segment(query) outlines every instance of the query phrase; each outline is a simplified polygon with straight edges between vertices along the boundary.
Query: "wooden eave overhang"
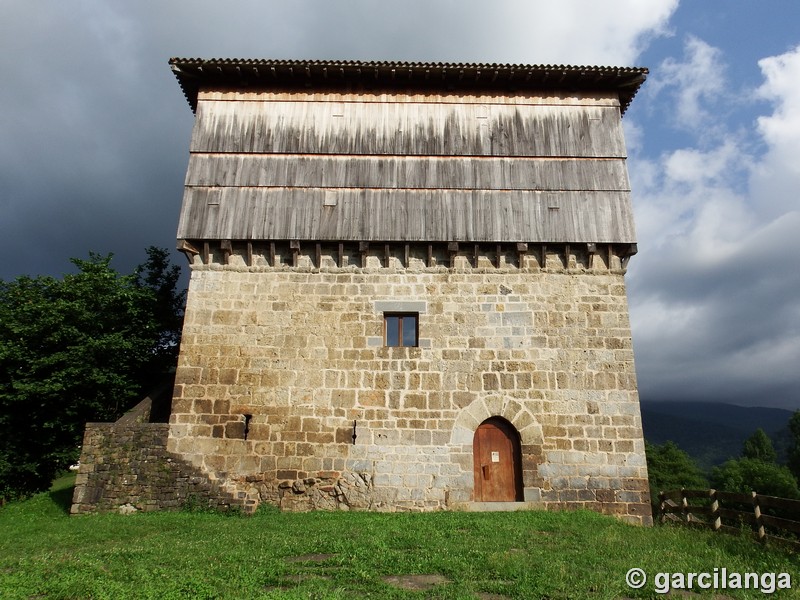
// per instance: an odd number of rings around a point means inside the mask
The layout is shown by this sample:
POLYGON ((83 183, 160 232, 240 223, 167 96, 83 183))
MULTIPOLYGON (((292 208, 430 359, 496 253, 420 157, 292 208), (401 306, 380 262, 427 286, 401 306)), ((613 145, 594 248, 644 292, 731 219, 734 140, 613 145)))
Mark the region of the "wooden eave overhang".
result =
POLYGON ((258 89, 287 88, 346 89, 361 88, 370 89, 498 91, 506 92, 564 90, 576 93, 601 92, 616 92, 619 96, 621 114, 625 112, 649 72, 647 68, 625 67, 501 64, 437 63, 399 62, 244 59, 171 58, 169 63, 193 111, 197 108, 198 94, 201 88, 249 88, 258 89))

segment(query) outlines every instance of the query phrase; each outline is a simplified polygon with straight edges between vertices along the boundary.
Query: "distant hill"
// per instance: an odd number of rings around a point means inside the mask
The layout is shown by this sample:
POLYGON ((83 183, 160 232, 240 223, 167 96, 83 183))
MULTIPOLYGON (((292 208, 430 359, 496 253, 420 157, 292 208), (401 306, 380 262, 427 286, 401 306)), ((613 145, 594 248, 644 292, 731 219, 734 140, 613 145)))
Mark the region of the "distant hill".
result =
POLYGON ((654 402, 642 401, 641 406, 644 435, 648 442, 656 444, 672 441, 691 456, 705 472, 730 458, 737 458, 740 454, 744 440, 760 427, 771 437, 779 453, 779 461, 785 455, 789 437, 787 425, 792 414, 790 410, 774 408, 744 407, 722 403, 677 401, 673 402, 654 402))

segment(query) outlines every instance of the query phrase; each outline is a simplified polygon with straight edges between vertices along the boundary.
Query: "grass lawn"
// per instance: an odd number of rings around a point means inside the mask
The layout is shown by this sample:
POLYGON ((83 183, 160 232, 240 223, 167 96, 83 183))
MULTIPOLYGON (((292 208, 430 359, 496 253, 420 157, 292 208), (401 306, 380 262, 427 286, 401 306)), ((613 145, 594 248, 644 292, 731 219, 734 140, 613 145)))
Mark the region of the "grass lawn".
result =
MULTIPOLYGON (((742 572, 790 572, 794 590, 773 595, 779 598, 800 598, 800 557, 780 550, 764 549, 747 539, 669 527, 640 528, 589 512, 454 513, 395 514, 326 512, 296 514, 263 511, 250 518, 198 512, 68 516, 72 478, 60 479, 50 492, 0 508, 0 599, 101 599, 266 598, 479 598, 499 600, 506 598, 657 598, 652 580, 657 572, 713 572, 715 567, 742 572), (438 575, 427 589, 407 590, 386 577, 406 575, 438 575), (624 583, 627 570, 639 566, 649 575, 647 586, 633 591, 624 583)), ((763 598, 768 596, 757 590, 724 590, 725 598, 763 598)))

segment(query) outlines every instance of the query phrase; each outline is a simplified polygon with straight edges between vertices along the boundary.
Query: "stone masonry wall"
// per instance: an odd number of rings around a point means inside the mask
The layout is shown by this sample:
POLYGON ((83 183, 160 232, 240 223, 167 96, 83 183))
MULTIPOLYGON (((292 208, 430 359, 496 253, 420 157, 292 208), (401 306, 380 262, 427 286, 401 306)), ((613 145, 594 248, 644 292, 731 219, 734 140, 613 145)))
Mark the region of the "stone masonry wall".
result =
POLYGON ((127 423, 88 423, 85 431, 80 463, 71 510, 71 514, 114 511, 129 512, 179 508, 195 500, 206 506, 224 509, 234 506, 246 511, 250 509, 246 497, 228 493, 220 482, 210 480, 209 476, 167 452, 168 424, 131 422, 127 423))
POLYGON ((525 500, 547 508, 589 508, 641 523, 650 522, 647 476, 622 263, 617 254, 578 254, 566 247, 542 249, 544 258, 459 255, 450 269, 421 258, 381 255, 365 257, 364 268, 318 250, 314 254, 277 258, 272 267, 265 258, 211 252, 205 264, 196 256, 192 270, 168 443, 169 451, 238 494, 287 509, 346 508, 381 510, 427 510, 456 507, 473 500, 473 434, 480 423, 492 416, 503 416, 520 432, 525 500), (383 311, 419 311, 419 348, 383 347, 383 311))

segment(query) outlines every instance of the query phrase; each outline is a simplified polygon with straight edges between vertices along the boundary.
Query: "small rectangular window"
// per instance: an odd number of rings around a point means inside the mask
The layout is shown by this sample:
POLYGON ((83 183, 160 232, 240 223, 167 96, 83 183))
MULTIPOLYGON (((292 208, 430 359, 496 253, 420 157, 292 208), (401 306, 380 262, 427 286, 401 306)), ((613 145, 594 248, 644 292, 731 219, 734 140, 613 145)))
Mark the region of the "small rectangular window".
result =
POLYGON ((414 347, 418 346, 418 313, 384 313, 384 342, 386 346, 395 347, 414 347))

